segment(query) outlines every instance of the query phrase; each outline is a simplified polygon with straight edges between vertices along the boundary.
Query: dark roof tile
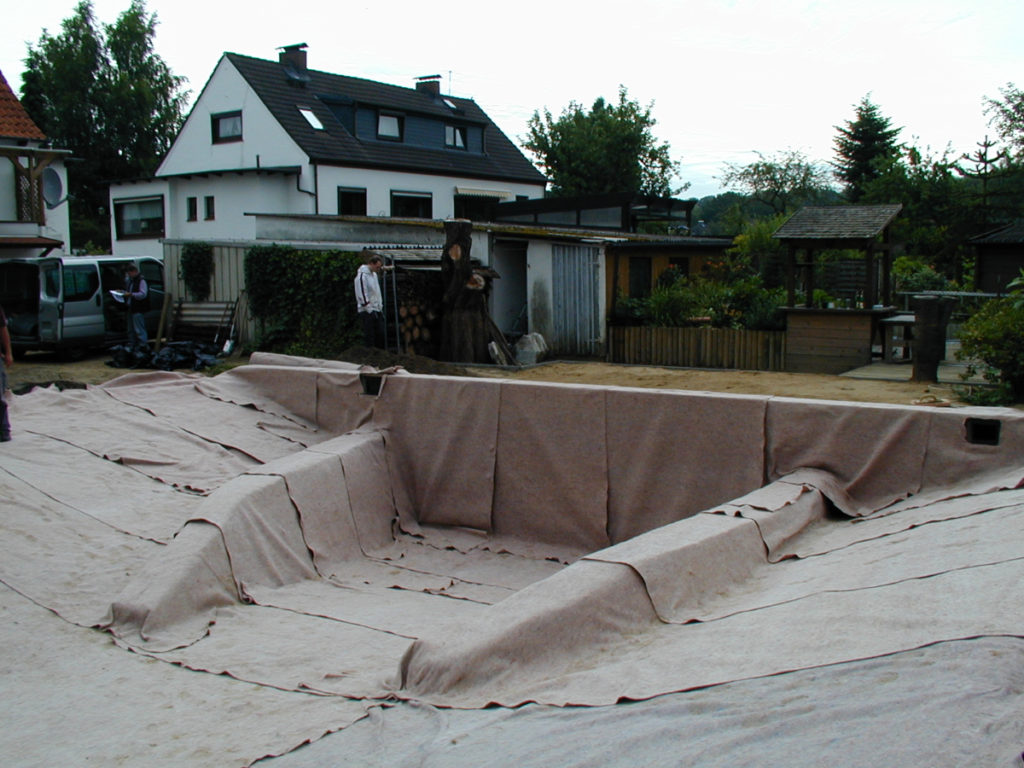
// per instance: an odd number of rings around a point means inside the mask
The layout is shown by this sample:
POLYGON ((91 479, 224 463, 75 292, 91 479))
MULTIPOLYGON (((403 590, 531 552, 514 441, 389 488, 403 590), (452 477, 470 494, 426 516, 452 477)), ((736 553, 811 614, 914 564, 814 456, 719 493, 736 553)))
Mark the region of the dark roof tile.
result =
POLYGON ((418 90, 308 69, 301 84, 288 75, 285 66, 277 62, 228 53, 224 56, 232 63, 291 137, 313 161, 328 164, 399 169, 420 172, 542 184, 545 178, 479 107, 473 100, 448 96, 435 98, 418 90), (354 103, 444 119, 456 116, 460 122, 486 126, 486 150, 484 154, 418 147, 406 144, 358 140, 329 107, 330 103, 354 103), (325 129, 315 130, 299 112, 299 107, 311 108, 325 129), (444 98, 456 106, 455 112, 445 103, 444 98))

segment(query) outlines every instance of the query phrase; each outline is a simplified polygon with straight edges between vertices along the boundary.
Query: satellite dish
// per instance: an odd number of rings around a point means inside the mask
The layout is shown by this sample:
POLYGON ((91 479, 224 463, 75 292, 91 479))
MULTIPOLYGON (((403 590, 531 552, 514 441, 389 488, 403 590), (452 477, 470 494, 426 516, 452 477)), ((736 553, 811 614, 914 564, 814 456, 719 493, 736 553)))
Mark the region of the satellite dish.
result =
POLYGON ((44 201, 49 209, 53 209, 68 199, 64 194, 64 186, 61 178, 57 171, 50 167, 46 167, 42 173, 42 193, 44 201))

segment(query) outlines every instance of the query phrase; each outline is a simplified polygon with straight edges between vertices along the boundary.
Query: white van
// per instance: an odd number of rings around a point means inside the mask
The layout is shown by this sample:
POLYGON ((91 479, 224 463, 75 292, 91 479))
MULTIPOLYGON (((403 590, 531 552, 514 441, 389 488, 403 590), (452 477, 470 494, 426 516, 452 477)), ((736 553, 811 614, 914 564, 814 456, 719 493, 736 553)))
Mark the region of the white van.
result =
POLYGON ((92 348, 108 347, 127 340, 127 320, 125 306, 114 299, 109 291, 124 289, 125 264, 135 260, 148 285, 151 309, 147 312, 147 329, 151 338, 155 338, 164 301, 165 286, 162 262, 150 257, 131 258, 108 256, 58 256, 38 258, 0 258, 0 305, 5 310, 14 353, 20 354, 30 350, 52 350, 69 355, 92 348))

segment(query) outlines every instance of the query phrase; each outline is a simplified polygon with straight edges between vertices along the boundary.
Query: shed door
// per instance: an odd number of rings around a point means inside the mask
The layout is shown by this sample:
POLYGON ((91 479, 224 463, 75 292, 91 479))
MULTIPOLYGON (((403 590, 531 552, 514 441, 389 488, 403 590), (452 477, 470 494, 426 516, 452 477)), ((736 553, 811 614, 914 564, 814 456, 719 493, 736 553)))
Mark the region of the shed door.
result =
POLYGON ((601 353, 600 278, 600 249, 592 246, 557 246, 553 246, 553 322, 554 338, 549 342, 553 352, 574 355, 596 355, 601 353))

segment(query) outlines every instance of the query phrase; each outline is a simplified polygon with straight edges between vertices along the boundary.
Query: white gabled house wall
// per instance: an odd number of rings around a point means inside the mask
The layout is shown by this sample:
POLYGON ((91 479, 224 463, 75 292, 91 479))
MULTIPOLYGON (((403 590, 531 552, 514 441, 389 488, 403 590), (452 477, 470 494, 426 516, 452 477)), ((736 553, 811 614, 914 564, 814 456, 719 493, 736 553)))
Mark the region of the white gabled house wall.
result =
POLYGON ((159 255, 162 251, 161 240, 250 241, 256 238, 252 214, 338 214, 338 188, 366 189, 366 212, 370 217, 391 215, 391 192, 430 194, 432 219, 453 217, 457 189, 488 190, 508 200, 543 196, 543 184, 413 172, 313 163, 225 54, 218 63, 152 181, 114 183, 110 189, 112 241, 114 255, 159 255), (127 202, 158 198, 163 204, 164 226, 155 236, 120 235, 116 217, 118 208, 127 202), (214 142, 213 116, 241 112, 242 140, 214 142), (212 217, 208 215, 208 198, 212 207, 212 217))
POLYGON ((173 176, 222 170, 264 167, 301 166, 307 162, 307 158, 228 59, 222 57, 169 151, 157 171, 157 176, 173 176), (242 112, 242 141, 213 142, 212 127, 213 116, 238 111, 242 112))
POLYGON ((313 171, 304 155, 226 57, 221 59, 157 172, 157 182, 123 182, 110 187, 113 254, 162 256, 161 239, 244 241, 254 239, 252 219, 244 214, 255 212, 314 213, 313 171), (148 196, 162 196, 164 207, 164 230, 160 238, 119 237, 116 217, 118 207, 126 201, 148 196), (214 143, 212 129, 213 115, 242 111, 242 141, 214 143), (189 198, 195 201, 194 219, 190 219, 189 198), (207 208, 207 199, 212 198, 212 219, 207 208))

